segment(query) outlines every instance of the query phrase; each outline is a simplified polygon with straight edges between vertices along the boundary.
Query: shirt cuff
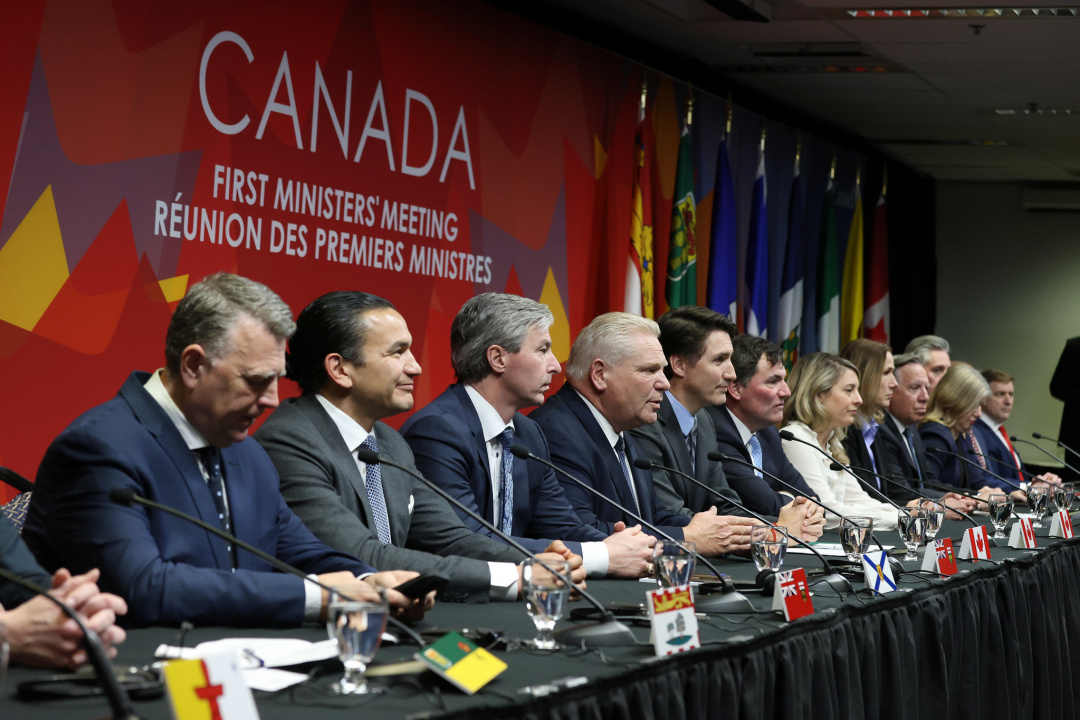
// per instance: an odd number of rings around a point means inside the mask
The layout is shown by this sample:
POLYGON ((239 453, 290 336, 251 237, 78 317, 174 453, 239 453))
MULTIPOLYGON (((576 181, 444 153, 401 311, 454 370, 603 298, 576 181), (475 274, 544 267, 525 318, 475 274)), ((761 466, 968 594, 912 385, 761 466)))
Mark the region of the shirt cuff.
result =
MULTIPOLYGON (((322 588, 312 582, 304 581, 305 595, 304 617, 305 621, 317 621, 322 610, 322 588)), ((317 580, 317 575, 311 574, 306 577, 311 580, 317 580)))
POLYGON ((490 574, 490 585, 489 596, 492 601, 516 601, 518 594, 518 567, 512 563, 502 562, 488 562, 490 574))
POLYGON ((583 566, 585 569, 588 577, 603 577, 607 575, 609 564, 609 558, 607 546, 602 542, 586 542, 581 544, 582 550, 583 566))

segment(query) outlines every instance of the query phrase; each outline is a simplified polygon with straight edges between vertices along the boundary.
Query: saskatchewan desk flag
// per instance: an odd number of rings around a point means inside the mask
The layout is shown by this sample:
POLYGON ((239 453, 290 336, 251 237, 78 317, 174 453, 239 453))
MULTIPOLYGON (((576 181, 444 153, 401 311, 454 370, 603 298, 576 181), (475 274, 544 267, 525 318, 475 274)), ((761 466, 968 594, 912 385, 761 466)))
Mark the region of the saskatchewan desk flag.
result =
POLYGON ((835 192, 834 182, 831 177, 826 191, 822 215, 817 267, 817 298, 818 350, 835 354, 839 350, 840 342, 839 266, 835 192))
POLYGON ((789 371, 799 357, 800 329, 803 312, 803 295, 804 289, 803 274, 802 227, 804 212, 804 198, 797 154, 788 212, 788 233, 784 258, 779 305, 777 342, 784 351, 784 363, 789 371))
POLYGON ((863 210, 861 194, 861 185, 857 177, 856 186, 856 202, 849 232, 848 244, 846 249, 841 300, 841 345, 861 336, 863 324, 864 299, 864 247, 863 210))
POLYGON ((693 181, 693 163, 689 130, 689 121, 684 125, 680 141, 671 223, 666 292, 667 305, 671 308, 697 304, 696 279, 696 216, 693 181))

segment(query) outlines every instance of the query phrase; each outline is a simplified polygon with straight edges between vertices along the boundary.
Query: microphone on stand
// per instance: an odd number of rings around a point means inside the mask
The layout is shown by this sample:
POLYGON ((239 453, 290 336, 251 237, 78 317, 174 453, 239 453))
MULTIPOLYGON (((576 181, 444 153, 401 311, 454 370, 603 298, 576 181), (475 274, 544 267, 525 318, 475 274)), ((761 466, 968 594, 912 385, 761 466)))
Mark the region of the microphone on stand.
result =
POLYGON ((999 465, 1003 465, 1009 469, 1027 477, 1033 481, 1037 481, 1038 477, 1032 473, 1022 468, 985 454, 974 451, 972 451, 973 454, 986 460, 993 461, 999 465))
MULTIPOLYGON (((1080 454, 1070 446, 1059 440, 1035 432, 1031 435, 1036 439, 1044 439, 1054 443, 1076 456, 1080 459, 1080 454)), ((1067 468, 1074 469, 1070 466, 1066 465, 1067 468)))
POLYGON ((957 458, 967 463, 1001 481, 1013 488, 1022 492, 1024 492, 1023 488, 1018 484, 1007 479, 984 468, 979 464, 960 454, 939 448, 935 447, 926 447, 926 452, 932 454, 946 454, 957 458))
POLYGON ((628 627, 615 619, 615 615, 585 590, 574 585, 571 579, 556 572, 543 561, 513 538, 499 530, 496 526, 418 472, 404 465, 383 458, 377 452, 361 447, 356 452, 358 459, 366 464, 385 464, 400 470, 419 480, 439 496, 461 510, 527 557, 534 560, 570 587, 574 587, 581 596, 598 610, 602 619, 598 624, 570 626, 555 633, 563 644, 578 645, 583 641, 591 647, 607 647, 636 645, 637 641, 628 627))
POLYGON ((136 712, 126 691, 117 679, 114 668, 108 659, 102 643, 98 635, 87 627, 76 611, 50 594, 48 590, 0 567, 0 577, 46 598, 60 608, 62 612, 76 623, 83 634, 83 642, 88 658, 103 686, 103 690, 111 707, 113 720, 142 720, 136 712))
MULTIPOLYGON (((709 452, 708 457, 711 461, 734 462, 746 466, 762 473, 790 490, 797 495, 804 497, 822 507, 843 520, 845 516, 823 503, 818 499, 795 486, 781 479, 777 476, 751 463, 736 457, 726 455, 719 452, 709 452)), ((875 535, 871 532, 871 537, 880 550, 884 552, 884 548, 875 535)))
POLYGON ((941 499, 932 497, 916 492, 910 485, 910 483, 917 482, 922 482, 917 479, 896 475, 885 476, 868 469, 855 466, 850 466, 852 470, 866 472, 895 486, 902 489, 907 490, 922 498, 933 502, 940 503, 945 507, 961 516, 975 526, 978 526, 974 519, 962 511, 957 508, 950 506, 941 499), (901 484, 899 480, 907 481, 908 485, 901 484))
MULTIPOLYGON (((1057 461, 1061 462, 1064 466, 1073 472, 1080 474, 1080 472, 1074 467, 1050 453, 1040 446, 1036 444, 1014 436, 1010 436, 1010 442, 1018 442, 1030 445, 1057 461)), ((1033 432, 1033 436, 1037 439, 1045 437, 1033 432)), ((1071 452, 1073 451, 1061 442, 1057 443, 1071 452)))
POLYGON ((20 493, 26 493, 31 492, 35 489, 33 483, 19 474, 6 467, 0 466, 0 481, 4 482, 15 489, 20 493))
MULTIPOLYGON (((718 594, 704 595, 695 598, 695 607, 703 612, 721 613, 725 612, 740 613, 753 613, 754 609, 747 598, 735 590, 733 585, 720 572, 714 565, 698 552, 693 551, 694 558, 710 569, 717 577, 724 590, 718 594)), ((520 459, 536 461, 552 469, 578 486, 609 504, 669 541, 679 543, 674 537, 602 493, 551 462, 536 455, 523 445, 515 444, 510 449, 511 454, 520 459)))
MULTIPOLYGON (((895 507, 899 512, 905 508, 887 496, 884 492, 877 488, 854 472, 854 466, 847 466, 834 459, 830 465, 830 469, 834 472, 841 471, 845 471, 857 480, 861 485, 877 494, 887 503, 895 507)), ((870 473, 876 476, 876 473, 870 473)))
MULTIPOLYGON (((768 525, 775 525, 764 517, 700 481, 691 475, 674 468, 657 464, 646 459, 638 458, 635 462, 635 466, 644 470, 656 469, 677 474, 704 489, 717 497, 727 501, 736 507, 768 525)), ((806 548, 822 562, 824 572, 822 576, 817 582, 825 582, 836 589, 854 591, 847 579, 835 571, 825 557, 808 543, 800 538, 788 535, 793 541, 806 548)), ((767 569, 759 573, 757 579, 757 584, 763 588, 763 592, 771 590, 775 580, 775 574, 767 569)))

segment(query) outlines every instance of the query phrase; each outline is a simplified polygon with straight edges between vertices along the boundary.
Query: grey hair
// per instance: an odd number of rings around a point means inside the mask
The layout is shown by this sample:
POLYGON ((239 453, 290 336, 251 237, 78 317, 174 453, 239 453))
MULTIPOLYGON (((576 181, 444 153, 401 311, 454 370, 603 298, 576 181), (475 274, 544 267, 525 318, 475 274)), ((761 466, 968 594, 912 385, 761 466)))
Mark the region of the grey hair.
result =
POLYGON ((182 353, 186 347, 195 344, 200 345, 212 361, 229 354, 228 335, 235 322, 242 317, 249 317, 260 322, 277 339, 288 340, 296 330, 292 312, 286 303, 267 286, 243 277, 223 272, 210 275, 190 288, 173 313, 167 332, 165 353, 167 366, 170 371, 179 372, 182 353))
POLYGON ((916 353, 906 353, 894 356, 894 375, 900 368, 913 363, 924 364, 922 358, 916 353))
POLYGON ((554 322, 554 316, 548 307, 534 300, 517 295, 498 293, 484 293, 470 299, 461 307, 452 324, 450 337, 451 353, 451 362, 459 381, 466 384, 477 383, 492 372, 487 357, 487 349, 495 344, 511 353, 519 352, 531 327, 536 327, 540 331, 546 331, 554 322))
POLYGON ((658 338, 660 334, 659 326, 655 321, 625 312, 610 312, 596 317, 577 337, 572 345, 565 369, 565 375, 571 382, 582 382, 588 375, 592 362, 598 358, 611 365, 616 365, 634 353, 638 345, 636 338, 643 334, 658 338))
POLYGON ((925 365, 930 359, 930 352, 935 351, 939 351, 950 352, 950 346, 947 340, 939 336, 933 335, 924 335, 915 338, 909 342, 905 349, 905 354, 914 354, 918 356, 919 362, 925 365))

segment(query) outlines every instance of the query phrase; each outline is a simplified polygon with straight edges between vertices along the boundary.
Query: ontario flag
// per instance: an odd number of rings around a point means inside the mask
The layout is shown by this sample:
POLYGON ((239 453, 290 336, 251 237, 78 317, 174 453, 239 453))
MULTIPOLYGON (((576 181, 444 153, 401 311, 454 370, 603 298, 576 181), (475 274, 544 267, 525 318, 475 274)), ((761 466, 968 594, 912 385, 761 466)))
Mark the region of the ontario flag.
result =
POLYGON ((889 278, 887 219, 885 191, 883 187, 882 193, 875 208, 872 221, 871 240, 868 255, 868 275, 866 279, 864 326, 864 337, 888 344, 890 335, 889 278))
POLYGON ((651 202, 646 202, 644 198, 652 198, 649 189, 649 173, 644 171, 647 133, 646 112, 647 89, 643 81, 635 138, 632 195, 632 212, 629 253, 627 268, 624 311, 651 319, 655 316, 654 293, 653 231, 651 213, 651 202))
POLYGON ((928 549, 928 553, 932 551, 935 564, 934 568, 940 575, 952 575, 958 573, 958 568, 951 538, 945 538, 938 540, 934 540, 928 549))
POLYGON ((688 121, 683 126, 679 147, 671 223, 666 287, 665 292, 667 303, 670 308, 697 304, 696 275, 696 205, 694 195, 694 169, 688 121))
POLYGON ((740 321, 737 302, 738 280, 737 255, 737 225, 736 198, 730 163, 728 141, 729 131, 721 138, 715 179, 707 294, 707 304, 709 308, 726 315, 735 323, 740 321))
POLYGON ((786 620, 790 621, 813 613, 814 611, 804 568, 798 568, 794 570, 776 573, 773 610, 783 610, 786 620))
POLYGON ((766 176, 765 171, 764 139, 762 140, 759 151, 758 165, 752 196, 749 237, 747 249, 746 271, 747 303, 745 325, 745 332, 750 335, 765 336, 767 332, 768 310, 768 241, 766 176))
POLYGON ((803 278, 802 227, 804 212, 804 197, 797 153, 788 213, 788 231, 783 266, 777 328, 775 334, 776 343, 783 349, 784 364, 789 371, 799 357, 800 329, 803 312, 803 302, 804 284, 803 278))

